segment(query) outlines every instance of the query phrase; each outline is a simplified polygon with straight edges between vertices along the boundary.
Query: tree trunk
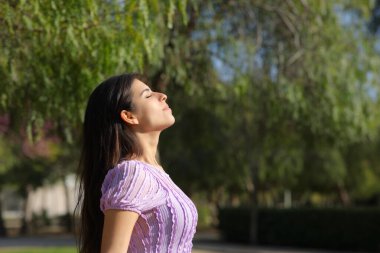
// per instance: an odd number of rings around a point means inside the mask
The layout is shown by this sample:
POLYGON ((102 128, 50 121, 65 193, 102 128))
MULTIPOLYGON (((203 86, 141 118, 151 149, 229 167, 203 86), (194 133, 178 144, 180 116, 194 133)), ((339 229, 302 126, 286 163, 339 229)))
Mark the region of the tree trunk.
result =
POLYGON ((337 188, 339 197, 341 202, 344 206, 349 206, 351 203, 351 199, 347 191, 344 186, 344 185, 339 183, 338 185, 337 183, 337 188))
POLYGON ((72 232, 73 228, 71 212, 70 205, 69 190, 67 185, 66 178, 64 175, 62 179, 64 189, 65 197, 66 214, 64 219, 65 223, 66 232, 72 232))
MULTIPOLYGON (((0 237, 5 237, 7 236, 7 232, 5 226, 3 217, 2 212, 2 201, 1 194, 0 195, 0 237)), ((1 189, 0 192, 1 193, 1 189)))
POLYGON ((256 161, 252 161, 254 162, 251 162, 251 170, 252 180, 254 187, 254 188, 251 195, 251 206, 250 225, 250 234, 249 238, 251 244, 257 244, 258 242, 258 196, 258 164, 256 161))
POLYGON ((23 206, 23 212, 22 223, 21 228, 19 233, 22 235, 25 235, 31 233, 29 225, 30 219, 28 222, 27 217, 28 209, 29 205, 30 193, 32 192, 33 188, 31 185, 27 185, 25 189, 24 201, 23 206))
POLYGON ((26 218, 27 209, 28 201, 28 196, 26 196, 23 201, 23 211, 20 231, 19 232, 20 235, 26 235, 28 231, 28 226, 26 218))

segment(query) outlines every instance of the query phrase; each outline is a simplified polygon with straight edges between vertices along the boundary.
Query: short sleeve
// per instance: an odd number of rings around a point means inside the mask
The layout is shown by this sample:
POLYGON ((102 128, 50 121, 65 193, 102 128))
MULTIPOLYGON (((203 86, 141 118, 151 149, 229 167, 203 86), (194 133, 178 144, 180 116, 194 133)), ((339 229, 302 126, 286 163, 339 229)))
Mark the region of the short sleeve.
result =
POLYGON ((140 214, 148 210, 150 210, 165 203, 168 194, 158 181, 156 177, 150 173, 143 163, 139 163, 135 161, 124 161, 108 172, 103 182, 101 190, 102 194, 100 201, 100 208, 102 212, 108 209, 115 209, 132 211, 140 214))

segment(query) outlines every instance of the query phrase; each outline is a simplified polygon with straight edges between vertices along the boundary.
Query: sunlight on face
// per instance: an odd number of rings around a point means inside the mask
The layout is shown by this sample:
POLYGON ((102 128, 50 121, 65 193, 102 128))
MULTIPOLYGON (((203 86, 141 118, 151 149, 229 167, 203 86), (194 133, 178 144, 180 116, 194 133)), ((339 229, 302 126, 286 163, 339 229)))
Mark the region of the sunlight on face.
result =
POLYGON ((155 92, 151 90, 149 86, 137 79, 133 81, 131 89, 133 95, 132 100, 134 107, 133 115, 137 118, 139 124, 135 127, 137 131, 147 132, 152 131, 161 131, 169 127, 175 123, 175 119, 169 106, 166 101, 168 97, 164 94, 159 92, 155 92))

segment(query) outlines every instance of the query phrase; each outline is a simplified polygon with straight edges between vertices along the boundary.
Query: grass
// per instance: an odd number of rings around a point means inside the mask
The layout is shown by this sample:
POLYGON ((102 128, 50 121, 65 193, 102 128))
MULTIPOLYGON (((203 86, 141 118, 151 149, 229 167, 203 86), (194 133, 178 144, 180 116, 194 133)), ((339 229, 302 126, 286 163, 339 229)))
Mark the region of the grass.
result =
POLYGON ((14 249, 10 248, 6 249, 1 249, 1 246, 0 249, 0 253, 77 253, 77 251, 75 247, 52 247, 34 248, 20 248, 14 249))

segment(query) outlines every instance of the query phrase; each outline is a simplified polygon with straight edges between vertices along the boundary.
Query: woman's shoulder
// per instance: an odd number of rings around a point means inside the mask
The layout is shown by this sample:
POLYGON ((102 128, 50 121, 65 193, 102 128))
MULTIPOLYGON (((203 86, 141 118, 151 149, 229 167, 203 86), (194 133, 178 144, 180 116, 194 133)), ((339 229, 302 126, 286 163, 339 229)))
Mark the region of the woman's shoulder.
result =
POLYGON ((151 171, 147 164, 134 160, 125 160, 116 165, 115 167, 109 170, 103 182, 101 192, 102 192, 101 203, 101 210, 112 209, 136 210, 140 213, 144 210, 146 210, 158 203, 165 201, 167 194, 167 192, 151 171))
POLYGON ((135 169, 136 167, 141 168, 145 168, 151 166, 151 165, 145 162, 138 160, 132 159, 130 160, 122 160, 113 168, 111 169, 121 169, 119 168, 126 169, 131 169, 129 168, 135 169))
POLYGON ((137 178, 146 177, 146 167, 145 165, 136 160, 124 160, 120 162, 114 167, 109 170, 108 171, 104 179, 103 183, 103 187, 106 187, 112 184, 118 183, 118 182, 127 180, 131 180, 137 177, 137 178))
POLYGON ((144 167, 143 165, 142 167, 138 160, 121 160, 116 166, 109 170, 112 172, 128 172, 128 171, 132 172, 136 170, 144 167))
MULTIPOLYGON (((162 174, 169 175, 161 168, 163 167, 157 167, 143 161, 137 160, 122 160, 113 168, 108 171, 108 173, 114 174, 115 173, 123 173, 121 174, 130 173, 147 173, 151 174, 152 172, 164 173, 162 174)), ((156 174, 156 173, 152 173, 154 174, 156 174)))

